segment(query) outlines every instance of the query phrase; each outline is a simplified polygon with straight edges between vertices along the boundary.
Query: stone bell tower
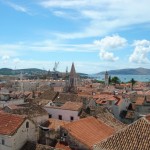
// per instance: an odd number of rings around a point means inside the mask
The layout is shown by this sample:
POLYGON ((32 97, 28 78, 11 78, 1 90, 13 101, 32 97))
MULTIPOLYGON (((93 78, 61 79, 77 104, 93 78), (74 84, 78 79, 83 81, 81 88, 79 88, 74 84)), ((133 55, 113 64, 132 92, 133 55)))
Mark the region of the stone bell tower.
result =
POLYGON ((106 70, 105 77, 105 86, 108 86, 109 84, 109 75, 107 71, 106 70))
POLYGON ((78 75, 76 73, 74 63, 72 63, 72 65, 69 77, 69 88, 75 90, 77 88, 78 82, 78 75))

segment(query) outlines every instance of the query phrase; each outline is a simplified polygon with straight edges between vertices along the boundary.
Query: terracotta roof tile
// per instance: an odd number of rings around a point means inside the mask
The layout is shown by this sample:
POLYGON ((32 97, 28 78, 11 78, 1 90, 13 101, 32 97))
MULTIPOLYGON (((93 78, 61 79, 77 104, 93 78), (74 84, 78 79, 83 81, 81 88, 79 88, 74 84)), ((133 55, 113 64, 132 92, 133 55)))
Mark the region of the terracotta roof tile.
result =
POLYGON ((0 134, 5 135, 10 135, 14 134, 16 130, 20 127, 20 125, 24 122, 25 118, 24 116, 15 115, 4 113, 0 113, 0 134))
POLYGON ((107 112, 104 112, 100 113, 96 115, 97 119, 101 121, 115 129, 115 131, 117 131, 125 127, 126 125, 121 122, 114 117, 111 113, 107 112))
POLYGON ((143 97, 139 97, 136 99, 136 103, 134 104, 139 105, 143 105, 145 98, 143 97))
POLYGON ((114 133, 114 129, 111 127, 93 117, 86 117, 88 118, 81 119, 77 121, 71 122, 73 123, 68 123, 68 124, 63 126, 71 135, 79 141, 84 144, 90 148, 91 147, 99 141, 100 141, 106 138, 114 133))
POLYGON ((71 150, 71 148, 70 147, 58 142, 55 147, 56 148, 62 150, 71 150))
POLYGON ((144 118, 144 117, 138 120, 132 124, 126 127, 117 133, 110 137, 104 140, 99 142, 100 143, 94 146, 95 147, 94 150, 149 150, 150 148, 150 122, 145 119, 150 119, 148 115, 147 118, 144 118))
POLYGON ((67 102, 63 105, 62 104, 61 109, 70 110, 77 111, 82 108, 83 104, 84 103, 78 102, 69 102, 71 101, 67 102))
POLYGON ((55 92, 52 90, 48 90, 44 91, 40 96, 40 99, 44 99, 53 100, 57 94, 57 92, 55 92))
POLYGON ((49 119, 49 120, 45 122, 42 126, 46 127, 50 129, 58 130, 58 128, 61 128, 59 127, 68 123, 68 122, 56 119, 52 118, 49 119))
POLYGON ((81 97, 78 96, 78 95, 70 93, 59 93, 59 95, 55 98, 53 102, 56 103, 62 103, 63 104, 68 101, 77 102, 81 102, 82 101, 81 97))
MULTIPOLYGON (((14 106, 12 110, 10 107, 11 113, 16 114, 22 115, 26 115, 30 118, 39 116, 39 115, 43 116, 41 115, 48 115, 47 111, 45 109, 38 105, 29 103, 23 103, 25 104, 20 104, 16 106, 16 109, 14 106)), ((6 110, 8 109, 4 110, 5 112, 9 112, 6 110)), ((7 107, 9 106, 4 106, 7 107)))

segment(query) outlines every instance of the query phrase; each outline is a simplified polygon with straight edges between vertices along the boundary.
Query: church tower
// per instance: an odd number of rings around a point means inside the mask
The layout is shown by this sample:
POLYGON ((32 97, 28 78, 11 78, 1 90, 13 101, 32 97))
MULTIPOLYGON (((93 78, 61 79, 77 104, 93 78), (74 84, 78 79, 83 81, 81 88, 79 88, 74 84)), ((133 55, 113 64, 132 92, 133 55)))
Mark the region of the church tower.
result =
POLYGON ((105 86, 108 86, 109 84, 109 76, 107 71, 106 70, 105 77, 105 86))
POLYGON ((76 73, 74 63, 72 63, 72 65, 69 77, 69 85, 70 89, 74 89, 75 90, 78 84, 77 82, 78 78, 78 77, 76 73))

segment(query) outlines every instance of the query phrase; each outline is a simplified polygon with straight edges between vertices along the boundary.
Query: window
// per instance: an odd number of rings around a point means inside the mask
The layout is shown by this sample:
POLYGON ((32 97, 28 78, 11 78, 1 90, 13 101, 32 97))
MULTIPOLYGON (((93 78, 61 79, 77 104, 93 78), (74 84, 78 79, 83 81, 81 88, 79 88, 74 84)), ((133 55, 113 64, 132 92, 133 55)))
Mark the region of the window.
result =
POLYGON ((53 115, 49 114, 49 118, 52 118, 52 116, 53 115))
POLYGON ((70 121, 73 121, 74 119, 74 117, 72 115, 70 118, 70 121))
POLYGON ((2 145, 5 145, 5 141, 6 140, 2 139, 2 145))
POLYGON ((29 122, 26 122, 26 128, 29 128, 29 122))
POLYGON ((63 133, 63 137, 66 137, 68 135, 65 133, 63 133))
POLYGON ((62 120, 62 115, 59 115, 58 118, 60 120, 62 120))

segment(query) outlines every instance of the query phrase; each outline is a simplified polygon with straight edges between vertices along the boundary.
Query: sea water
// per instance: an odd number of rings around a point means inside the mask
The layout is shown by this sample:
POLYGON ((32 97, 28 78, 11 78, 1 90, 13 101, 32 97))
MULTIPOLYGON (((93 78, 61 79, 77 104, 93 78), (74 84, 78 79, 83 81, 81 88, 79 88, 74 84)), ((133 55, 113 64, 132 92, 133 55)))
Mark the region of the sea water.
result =
MULTIPOLYGON (((110 74, 111 78, 115 76, 117 76, 121 81, 122 82, 127 82, 131 80, 132 78, 136 81, 146 82, 150 82, 150 75, 113 75, 115 74, 111 75, 110 74)), ((104 81, 105 76, 103 75, 91 75, 89 76, 95 79, 104 81)))

